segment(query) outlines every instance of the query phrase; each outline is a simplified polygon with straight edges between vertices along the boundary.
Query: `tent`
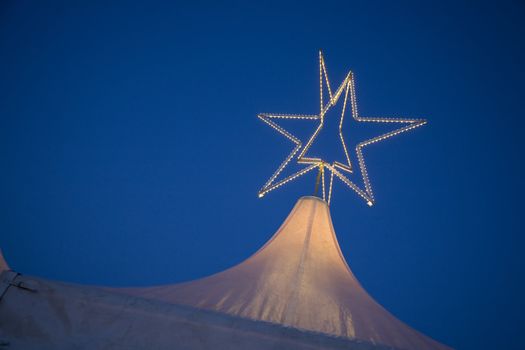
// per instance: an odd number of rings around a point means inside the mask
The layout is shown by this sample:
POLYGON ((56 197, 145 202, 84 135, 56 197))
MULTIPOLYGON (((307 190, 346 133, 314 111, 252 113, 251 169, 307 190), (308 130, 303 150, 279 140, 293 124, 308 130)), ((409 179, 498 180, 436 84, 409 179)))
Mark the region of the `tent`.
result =
POLYGON ((243 262, 227 270, 199 280, 179 284, 140 288, 104 288, 73 285, 22 276, 8 269, 4 262, 0 290, 0 342, 38 349, 84 348, 119 349, 302 349, 450 349, 416 331, 397 319, 372 299, 356 279, 342 255, 331 220, 328 204, 317 197, 303 197, 297 203, 278 231, 261 249, 243 262))

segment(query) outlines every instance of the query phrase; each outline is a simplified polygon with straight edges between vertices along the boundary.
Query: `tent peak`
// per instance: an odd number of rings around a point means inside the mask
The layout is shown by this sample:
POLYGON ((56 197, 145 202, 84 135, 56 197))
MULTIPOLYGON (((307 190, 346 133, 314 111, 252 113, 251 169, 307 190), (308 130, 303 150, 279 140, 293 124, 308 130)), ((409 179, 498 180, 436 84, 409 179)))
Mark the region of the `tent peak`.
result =
POLYGON ((318 201, 328 206, 328 203, 326 201, 319 197, 315 196, 302 196, 299 200, 299 201, 304 200, 314 201, 318 201))
POLYGON ((248 259, 229 269, 201 279, 184 283, 143 288, 132 288, 121 291, 145 298, 220 312, 247 319, 258 320, 310 331, 408 350, 424 349, 441 350, 450 349, 416 331, 395 318, 369 296, 353 274, 343 256, 333 227, 328 204, 319 197, 307 196, 299 199, 285 221, 269 241, 248 259))
POLYGON ((5 270, 10 270, 10 269, 5 259, 4 258, 1 248, 0 250, 0 273, 4 271, 5 270))

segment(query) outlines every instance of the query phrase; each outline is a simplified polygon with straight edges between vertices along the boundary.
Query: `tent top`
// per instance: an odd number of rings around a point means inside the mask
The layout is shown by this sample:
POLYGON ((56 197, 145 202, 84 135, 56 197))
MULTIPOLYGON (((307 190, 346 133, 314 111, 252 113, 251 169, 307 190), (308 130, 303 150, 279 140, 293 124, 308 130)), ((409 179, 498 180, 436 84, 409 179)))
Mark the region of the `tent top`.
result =
POLYGON ((10 269, 7 263, 4 258, 3 253, 2 255, 2 251, 0 248, 0 273, 5 270, 9 270, 10 269))
POLYGON ((403 349, 449 349, 411 328, 397 319, 372 299, 362 287, 348 266, 340 249, 326 202, 316 197, 303 197, 298 202, 280 228, 262 248, 242 263, 227 270, 199 280, 178 284, 144 288, 133 288, 120 291, 146 298, 220 312, 248 319, 259 320, 296 328, 403 349))

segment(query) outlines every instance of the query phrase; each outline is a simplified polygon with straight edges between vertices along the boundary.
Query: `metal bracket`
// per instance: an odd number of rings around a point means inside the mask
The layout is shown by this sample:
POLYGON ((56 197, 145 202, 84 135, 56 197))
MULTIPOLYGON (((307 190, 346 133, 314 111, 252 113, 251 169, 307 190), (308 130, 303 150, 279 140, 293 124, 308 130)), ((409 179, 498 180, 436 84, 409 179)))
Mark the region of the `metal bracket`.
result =
POLYGON ((23 282, 21 281, 17 283, 16 284, 15 280, 20 274, 16 272, 11 270, 7 270, 0 274, 0 300, 3 298, 10 286, 15 286, 21 288, 22 288, 23 282))
POLYGON ((16 283, 11 283, 12 286, 25 290, 31 292, 35 292, 38 290, 30 283, 29 283, 22 281, 20 281, 16 283))

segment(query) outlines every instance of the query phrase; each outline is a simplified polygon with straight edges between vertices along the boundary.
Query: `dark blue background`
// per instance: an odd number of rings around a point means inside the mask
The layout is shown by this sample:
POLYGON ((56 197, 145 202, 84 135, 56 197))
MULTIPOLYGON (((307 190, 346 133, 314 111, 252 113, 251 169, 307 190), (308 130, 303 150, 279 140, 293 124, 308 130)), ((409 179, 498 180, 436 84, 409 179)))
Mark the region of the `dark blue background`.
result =
MULTIPOLYGON (((519 349, 523 333, 523 226, 522 145, 523 132, 525 7, 517 2, 396 2, 388 1, 288 3, 242 2, 187 2, 183 4, 143 2, 2 1, 0 8, 0 244, 11 267, 23 273, 76 283, 121 286, 171 283, 202 277, 238 263, 258 249, 278 227, 299 196, 312 193, 315 173, 259 200, 256 193, 292 146, 255 117, 259 112, 318 113, 318 48, 323 48, 332 84, 338 84, 350 68, 356 75, 359 106, 362 116, 411 116, 428 118, 428 126, 369 148, 366 154, 378 205, 368 208, 356 195, 337 183, 331 211, 342 249, 353 270, 369 293, 396 316, 424 333, 458 349, 519 349)), ((348 138, 352 147, 358 140, 351 125, 348 138)), ((306 124, 297 123, 297 134, 310 132, 306 124)))

